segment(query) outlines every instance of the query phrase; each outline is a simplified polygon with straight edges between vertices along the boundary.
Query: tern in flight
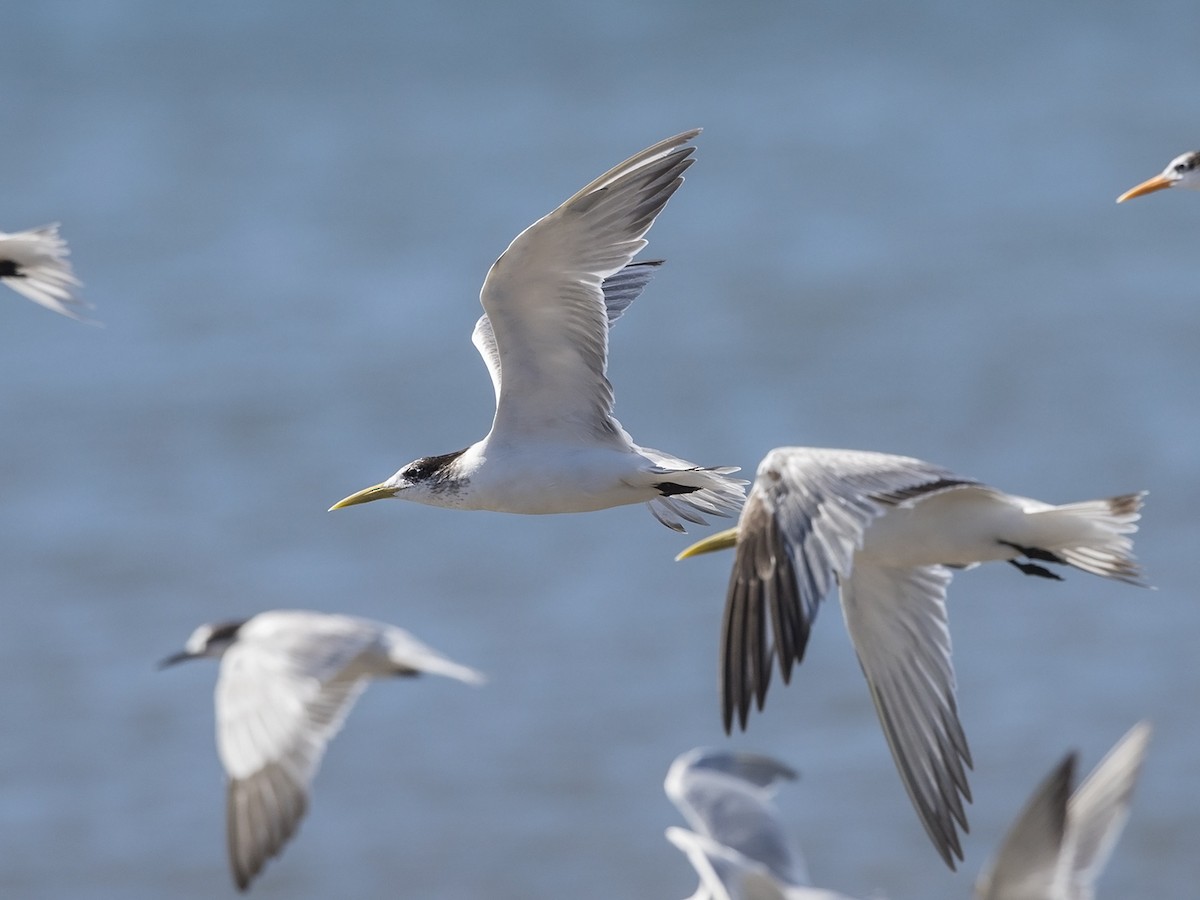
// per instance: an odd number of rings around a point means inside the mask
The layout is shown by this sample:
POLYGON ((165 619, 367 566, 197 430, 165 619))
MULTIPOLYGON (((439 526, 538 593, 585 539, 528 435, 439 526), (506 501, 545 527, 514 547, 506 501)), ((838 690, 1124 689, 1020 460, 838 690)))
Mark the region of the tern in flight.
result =
POLYGON ((752 702, 762 709, 775 660, 786 684, 796 663, 801 662, 820 603, 837 584, 844 618, 897 769, 920 820, 943 860, 953 869, 962 852, 957 827, 968 828, 962 801, 971 799, 965 768, 972 766, 968 745, 958 717, 945 596, 953 571, 988 561, 1008 561, 1025 574, 1061 580, 1047 565, 1060 564, 1134 584, 1143 585, 1128 535, 1136 530, 1142 493, 1058 506, 1005 493, 922 460, 874 452, 786 447, 772 450, 762 461, 738 525, 684 549, 679 558, 737 546, 725 607, 720 654, 720 702, 727 732, 735 719, 744 730, 752 702))
POLYGON ((91 321, 79 311, 91 307, 76 296, 73 289, 81 286, 68 260, 69 250, 65 241, 59 236, 57 223, 17 233, 0 233, 0 281, 27 298, 50 310, 81 321, 91 321))
POLYGON ((846 896, 810 886, 802 857, 789 840, 772 799, 780 782, 797 778, 793 769, 769 757, 743 751, 725 751, 697 748, 678 757, 670 768, 663 789, 694 830, 674 827, 666 829, 667 838, 686 855, 700 877, 700 885, 691 900, 851 900, 846 896))
POLYGON ((638 446, 613 415, 614 395, 607 374, 609 328, 645 286, 658 261, 632 263, 633 258, 647 243, 645 236, 691 166, 697 129, 661 141, 613 168, 519 234, 489 270, 480 295, 485 314, 477 322, 472 338, 489 371, 496 397, 496 412, 489 433, 465 450, 411 461, 387 480, 340 500, 331 510, 394 496, 436 506, 527 514, 583 512, 646 501, 657 520, 677 531, 684 531, 683 521, 705 525, 704 515, 730 516, 744 502, 744 482, 728 477, 737 467, 702 467, 660 451, 638 446))
POLYGON ((369 679, 432 673, 479 685, 483 675, 446 658, 395 626, 357 618, 306 611, 274 610, 247 619, 199 626, 188 639, 184 650, 161 661, 163 667, 191 659, 217 656, 221 661, 215 696, 217 747, 227 775, 227 845, 233 878, 239 890, 245 890, 267 861, 282 851, 307 810, 309 788, 326 749, 369 679))
POLYGON ((1176 187, 1196 190, 1200 190, 1200 151, 1192 151, 1181 155, 1172 160, 1161 173, 1135 186, 1118 197, 1116 203, 1168 188, 1176 187))
POLYGON ((1008 832, 999 850, 975 884, 976 900, 1094 900, 1094 884, 1102 872, 1126 822, 1132 796, 1153 729, 1147 722, 1140 722, 1122 737, 1079 787, 1072 791, 1077 760, 1075 753, 1069 754, 1037 789, 1008 832))

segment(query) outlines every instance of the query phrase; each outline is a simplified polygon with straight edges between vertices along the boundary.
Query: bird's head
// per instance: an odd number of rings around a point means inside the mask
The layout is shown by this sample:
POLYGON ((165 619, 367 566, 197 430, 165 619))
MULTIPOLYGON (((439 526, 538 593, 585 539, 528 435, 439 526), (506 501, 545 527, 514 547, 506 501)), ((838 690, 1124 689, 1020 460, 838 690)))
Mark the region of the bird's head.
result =
POLYGON ((207 657, 220 657, 236 638, 238 631, 247 620, 243 619, 200 625, 188 639, 183 650, 169 656, 160 662, 159 668, 164 668, 188 660, 207 657))
POLYGON ((1200 151, 1194 151, 1178 156, 1159 174, 1135 186, 1117 198, 1117 203, 1167 188, 1176 187, 1196 190, 1200 190, 1200 151))
POLYGON ((407 488, 422 487, 432 491, 443 489, 452 484, 461 473, 458 462, 467 450, 460 450, 452 453, 416 459, 403 467, 386 481, 359 491, 347 497, 330 507, 330 511, 382 499, 395 497, 407 488))

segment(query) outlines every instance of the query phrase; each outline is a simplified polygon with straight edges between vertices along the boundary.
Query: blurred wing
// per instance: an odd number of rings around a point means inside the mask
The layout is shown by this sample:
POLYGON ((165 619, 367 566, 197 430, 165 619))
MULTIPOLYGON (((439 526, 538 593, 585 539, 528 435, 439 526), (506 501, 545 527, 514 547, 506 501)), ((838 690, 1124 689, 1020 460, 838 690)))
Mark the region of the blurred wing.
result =
POLYGON ((776 781, 795 778, 794 771, 771 758, 750 753, 696 750, 680 756, 669 771, 664 787, 668 796, 695 830, 761 864, 783 883, 804 884, 807 879, 802 860, 792 850, 772 799, 776 781))
POLYGON ((677 757, 668 774, 666 788, 670 796, 674 785, 683 786, 691 775, 703 772, 715 772, 724 774, 763 789, 774 788, 782 782, 796 780, 798 774, 791 767, 769 756, 745 751, 721 750, 705 748, 696 748, 677 757))
POLYGON ((1069 900, 1090 900, 1094 895, 1094 883, 1103 869, 1127 819, 1132 795, 1145 756, 1152 730, 1146 721, 1136 725, 1115 745, 1070 798, 1067 810, 1067 825, 1070 848, 1068 879, 1070 886, 1069 900))
POLYGON ((88 308, 87 304, 74 295, 73 289, 82 284, 74 275, 68 259, 69 250, 64 240, 59 236, 57 223, 36 229, 10 234, 0 233, 0 281, 29 299, 49 309, 75 319, 87 320, 78 310, 88 308))
POLYGON ((623 435, 612 418, 613 391, 605 375, 609 321, 601 287, 604 280, 621 271, 646 244, 644 236, 681 182, 695 148, 686 145, 699 131, 689 131, 648 148, 606 173, 518 235, 490 269, 481 292, 481 301, 492 328, 502 378, 492 436, 515 435, 527 442, 531 435, 547 434, 622 442, 623 435))
MULTIPOLYGON (((629 264, 615 274, 604 280, 602 289, 610 328, 640 294, 652 278, 656 269, 663 264, 664 260, 648 260, 629 264)), ((479 352, 488 370, 498 402, 501 388, 501 378, 500 361, 494 333, 489 318, 485 313, 477 322, 472 335, 472 342, 479 352)))
POLYGON ((226 810, 227 848, 231 872, 239 890, 246 890, 268 860, 278 854, 294 834, 307 809, 307 785, 291 776, 285 767, 270 763, 248 780, 228 780, 226 810))
POLYGON ((1053 898, 1066 828, 1068 799, 1071 793, 1077 759, 1075 754, 1069 754, 1038 787, 1008 831, 998 852, 976 882, 976 897, 980 900, 1028 900, 1032 898, 1053 898))
POLYGON ((666 837, 686 855, 700 879, 700 887, 691 900, 752 900, 784 900, 784 894, 776 887, 772 892, 770 882, 766 881, 756 893, 752 894, 745 890, 744 882, 748 870, 753 866, 739 854, 704 835, 676 827, 666 829, 666 837))
POLYGON ((964 767, 972 765, 969 750, 957 715, 954 676, 944 596, 952 574, 942 566, 887 569, 858 562, 851 577, 841 584, 841 599, 845 620, 899 774, 921 821, 942 858, 953 869, 963 854, 954 822, 967 829, 962 799, 971 800, 964 767))
POLYGON ((216 694, 218 750, 228 775, 227 819, 230 862, 236 884, 244 890, 269 858, 280 852, 306 810, 306 793, 329 741, 336 733, 367 682, 357 675, 335 675, 325 681, 311 673, 326 665, 330 671, 341 671, 365 647, 365 635, 347 634, 341 644, 324 634, 306 640, 298 636, 291 647, 272 653, 251 642, 234 644, 223 656, 216 694))
POLYGON ((960 484, 973 483, 941 468, 910 458, 867 452, 786 447, 772 450, 759 465, 756 481, 739 520, 736 556, 729 585, 722 636, 721 667, 722 710, 726 731, 731 730, 735 709, 740 726, 744 729, 753 698, 761 710, 770 680, 771 654, 777 658, 784 683, 790 679, 793 664, 802 660, 819 604, 838 580, 847 578, 867 527, 888 509, 960 484), (774 645, 767 646, 768 622, 774 645))
POLYGON ((780 883, 763 867, 734 850, 704 835, 676 827, 666 829, 666 837, 686 855, 700 878, 700 887, 690 900, 853 900, 845 895, 821 889, 780 883))

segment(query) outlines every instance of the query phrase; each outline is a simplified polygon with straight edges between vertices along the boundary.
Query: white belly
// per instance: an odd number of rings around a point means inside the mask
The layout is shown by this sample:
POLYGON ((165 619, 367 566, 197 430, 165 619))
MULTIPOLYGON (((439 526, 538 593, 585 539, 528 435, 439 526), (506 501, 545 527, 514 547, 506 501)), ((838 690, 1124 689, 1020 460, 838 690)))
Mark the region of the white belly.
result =
POLYGON ((422 501, 468 509, 479 509, 522 514, 549 514, 591 511, 652 500, 658 493, 644 470, 646 461, 634 453, 598 448, 551 447, 547 446, 506 452, 503 448, 493 448, 475 452, 466 469, 466 481, 447 504, 431 498, 422 501))
POLYGON ((965 566, 980 562, 1011 559, 1019 552, 1001 541, 1009 541, 1019 544, 1026 517, 1022 510, 1003 495, 987 490, 964 488, 935 495, 919 502, 912 507, 892 509, 873 522, 866 531, 860 555, 878 565, 902 567, 939 564, 955 566, 965 566))

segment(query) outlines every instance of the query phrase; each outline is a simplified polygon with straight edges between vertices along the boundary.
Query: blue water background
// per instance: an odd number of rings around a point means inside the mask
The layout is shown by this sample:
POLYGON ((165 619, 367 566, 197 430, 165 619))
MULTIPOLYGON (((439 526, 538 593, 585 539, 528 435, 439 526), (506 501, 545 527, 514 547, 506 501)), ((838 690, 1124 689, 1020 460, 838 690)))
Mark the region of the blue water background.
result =
POLYGON ((1071 747, 1089 767, 1138 718, 1157 727, 1129 826, 1101 887, 1101 897, 1192 897, 1200 870, 1200 663, 1200 519, 1200 196, 1169 192, 1115 207, 1114 196, 1200 142, 1200 7, 1193 3, 603 3, 170 3, 99 0, 5 5, 0 74, 0 229, 60 221, 103 329, 80 326, 5 292, 0 301, 0 896, 26 898, 202 898, 236 895, 225 870, 222 774, 212 741, 212 663, 155 672, 198 623, 287 606, 349 612, 394 622, 492 677, 480 691, 440 679, 372 686, 329 751, 300 834, 253 888, 256 898, 677 898, 693 891, 695 876, 661 832, 680 820, 659 789, 671 758, 700 743, 772 752, 804 772, 779 803, 818 883, 863 896, 960 898, 1036 781, 1071 747), (620 418, 637 440, 707 464, 754 465, 781 443, 870 448, 924 457, 1013 492, 1061 502, 1149 489, 1138 549, 1155 593, 1075 573, 1056 585, 996 564, 958 575, 950 595, 961 713, 976 759, 966 863, 952 876, 920 830, 889 759, 835 603, 827 604, 791 687, 776 686, 746 735, 726 741, 716 713, 716 644, 729 557, 673 563, 684 543, 637 506, 568 517, 518 517, 381 503, 328 515, 329 504, 418 456, 464 447, 487 431, 493 395, 469 337, 483 273, 512 237, 600 172, 655 140, 701 124, 697 166, 655 227, 647 254, 670 260, 614 334, 610 369, 620 418))

